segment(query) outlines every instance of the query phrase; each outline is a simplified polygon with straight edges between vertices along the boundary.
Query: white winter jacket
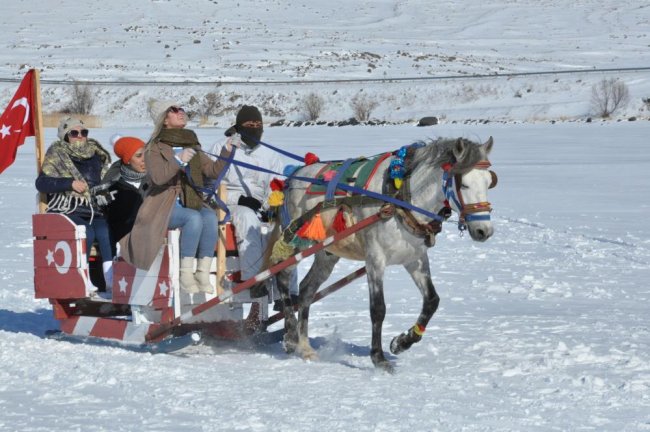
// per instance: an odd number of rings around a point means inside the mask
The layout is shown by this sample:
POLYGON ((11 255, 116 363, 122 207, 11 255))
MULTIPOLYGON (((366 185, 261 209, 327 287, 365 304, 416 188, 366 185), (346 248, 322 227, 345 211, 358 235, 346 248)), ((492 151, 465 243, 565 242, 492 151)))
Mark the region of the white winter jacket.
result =
MULTIPOLYGON (((253 170, 231 164, 229 169, 224 179, 227 187, 227 196, 226 203, 228 206, 237 204, 240 195, 250 196, 258 200, 262 203, 263 208, 268 208, 267 199, 271 192, 270 185, 271 180, 276 177, 281 178, 281 176, 253 170)), ((234 159, 248 164, 268 169, 281 174, 285 166, 285 161, 282 155, 266 147, 259 145, 252 151, 247 151, 242 148, 236 150, 234 159)), ((221 149, 232 137, 229 138, 220 143, 215 144, 209 152, 213 154, 220 154, 221 149)))

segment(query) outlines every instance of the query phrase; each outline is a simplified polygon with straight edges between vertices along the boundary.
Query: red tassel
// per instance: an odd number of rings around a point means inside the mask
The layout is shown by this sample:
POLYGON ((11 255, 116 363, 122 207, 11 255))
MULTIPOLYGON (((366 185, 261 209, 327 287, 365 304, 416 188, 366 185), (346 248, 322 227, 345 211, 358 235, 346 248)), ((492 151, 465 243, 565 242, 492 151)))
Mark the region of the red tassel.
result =
POLYGON ((339 209, 335 216, 334 221, 333 219, 332 227, 337 233, 342 231, 346 229, 347 228, 343 210, 339 209))
POLYGON ((323 225, 320 212, 313 217, 311 221, 306 221, 303 225, 296 233, 296 235, 302 238, 317 241, 323 241, 326 237, 325 229, 323 225))
POLYGON ((305 164, 306 165, 310 165, 316 163, 320 161, 317 155, 313 154, 315 153, 307 152, 304 158, 305 164))
POLYGON ((273 178, 271 182, 270 183, 270 187, 272 191, 284 191, 285 182, 277 178, 273 178))

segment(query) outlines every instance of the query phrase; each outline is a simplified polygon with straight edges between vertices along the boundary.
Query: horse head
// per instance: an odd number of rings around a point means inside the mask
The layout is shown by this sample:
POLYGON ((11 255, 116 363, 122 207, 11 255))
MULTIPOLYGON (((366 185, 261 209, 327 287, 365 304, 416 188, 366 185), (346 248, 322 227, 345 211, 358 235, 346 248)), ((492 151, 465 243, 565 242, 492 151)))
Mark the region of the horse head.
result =
POLYGON ((451 206, 459 215, 459 230, 467 229, 472 239, 476 241, 486 241, 494 232, 490 218, 491 206, 487 198, 488 189, 495 187, 497 183, 497 176, 493 171, 488 169, 490 165, 488 157, 493 145, 493 138, 491 137, 483 144, 476 144, 460 138, 455 142, 452 150, 456 162, 445 171, 445 179, 443 186, 447 198, 451 206))

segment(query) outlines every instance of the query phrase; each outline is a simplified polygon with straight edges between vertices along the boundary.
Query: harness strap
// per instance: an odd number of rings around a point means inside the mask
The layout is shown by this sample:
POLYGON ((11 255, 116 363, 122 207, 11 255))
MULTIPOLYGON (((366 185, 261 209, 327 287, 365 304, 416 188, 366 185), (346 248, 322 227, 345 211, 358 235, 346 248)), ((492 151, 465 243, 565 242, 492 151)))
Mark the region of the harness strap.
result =
MULTIPOLYGON (((357 187, 348 185, 344 183, 337 183, 338 188, 348 192, 364 195, 375 200, 392 204, 398 207, 403 207, 423 215, 431 219, 442 221, 442 217, 429 211, 422 209, 411 204, 391 196, 387 196, 382 194, 357 187)), ((300 176, 288 175, 252 165, 241 161, 232 160, 232 164, 246 168, 283 177, 292 180, 304 181, 304 182, 324 185, 326 183, 322 180, 300 176)), ((226 158, 201 150, 205 153, 219 159, 226 160, 226 158)))
POLYGON ((324 199, 327 201, 333 199, 338 184, 340 179, 346 171, 352 164, 356 159, 351 158, 344 161, 339 168, 336 173, 334 177, 329 181, 324 199))

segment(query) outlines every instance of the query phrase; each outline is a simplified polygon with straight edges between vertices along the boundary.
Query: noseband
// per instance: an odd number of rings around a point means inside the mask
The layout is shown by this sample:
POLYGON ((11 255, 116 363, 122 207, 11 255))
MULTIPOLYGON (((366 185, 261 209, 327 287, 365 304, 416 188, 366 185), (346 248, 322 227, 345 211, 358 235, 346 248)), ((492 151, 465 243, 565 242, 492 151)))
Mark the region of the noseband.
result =
MULTIPOLYGON (((453 201, 458 209, 460 210, 458 228, 462 231, 467 228, 466 222, 479 221, 489 221, 492 209, 490 202, 465 203, 461 192, 462 180, 462 174, 451 174, 451 165, 443 166, 444 171, 443 176, 443 192, 447 200, 453 201), (487 212, 487 214, 479 215, 475 213, 487 212), (452 187, 452 183, 455 183, 455 191, 452 187)), ((487 160, 482 160, 474 165, 473 169, 480 169, 487 170, 492 164, 487 160)), ((498 180, 496 173, 490 169, 491 181, 489 188, 495 187, 498 180)))

